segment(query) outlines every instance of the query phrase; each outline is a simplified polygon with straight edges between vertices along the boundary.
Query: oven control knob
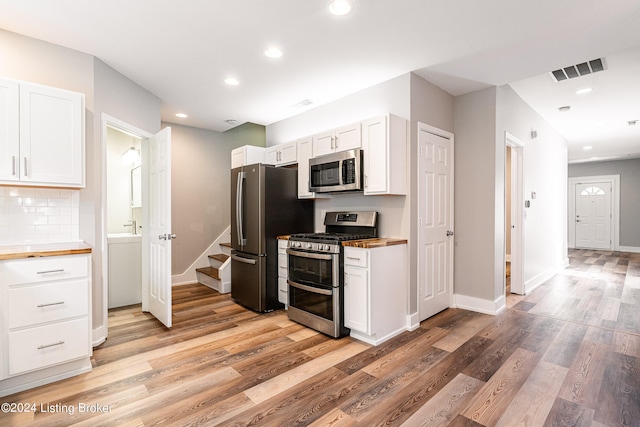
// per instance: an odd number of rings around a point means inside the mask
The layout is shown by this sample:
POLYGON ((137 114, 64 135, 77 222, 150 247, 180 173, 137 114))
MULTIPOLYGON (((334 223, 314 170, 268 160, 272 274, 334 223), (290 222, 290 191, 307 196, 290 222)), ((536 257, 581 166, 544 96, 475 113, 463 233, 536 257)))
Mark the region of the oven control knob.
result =
POLYGON ((313 245, 312 243, 307 243, 306 247, 309 249, 312 249, 313 245))

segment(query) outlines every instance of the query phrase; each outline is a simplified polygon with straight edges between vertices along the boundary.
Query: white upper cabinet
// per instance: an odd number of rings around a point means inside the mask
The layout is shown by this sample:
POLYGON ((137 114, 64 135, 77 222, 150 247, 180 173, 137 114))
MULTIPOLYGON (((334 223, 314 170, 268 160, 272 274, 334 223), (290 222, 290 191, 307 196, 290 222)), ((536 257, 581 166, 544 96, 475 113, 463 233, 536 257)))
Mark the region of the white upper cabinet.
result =
POLYGON ((15 181, 19 180, 18 162, 20 153, 19 152, 19 86, 17 82, 9 80, 0 79, 0 181, 15 181))
POLYGON ((72 187, 85 187, 85 151, 84 94, 29 83, 1 81, 0 86, 0 108, 3 112, 0 127, 0 151, 3 155, 2 164, 0 168, 0 180, 5 183, 17 185, 72 187), (16 99, 16 86, 19 95, 16 99), (20 130, 15 132, 16 127, 20 130))
POLYGON ((308 138, 301 139, 297 141, 297 152, 298 174, 298 199, 330 198, 330 196, 324 193, 318 194, 309 190, 310 184, 309 165, 309 161, 312 157, 312 137, 306 137, 308 138))
POLYGON ((246 145, 232 150, 231 155, 231 169, 246 165, 257 163, 265 163, 265 148, 256 146, 246 145))
POLYGON ((289 142, 291 143, 280 144, 270 147, 266 149, 266 156, 265 163, 274 165, 281 166, 293 164, 297 162, 297 146, 296 142, 289 142))
POLYGON ((313 157, 315 157, 339 151, 344 151, 361 147, 361 126, 359 122, 351 125, 346 126, 322 133, 317 134, 313 136, 313 157))
POLYGON ((362 121, 362 144, 364 160, 364 195, 406 195, 407 157, 407 120, 391 114, 362 121))

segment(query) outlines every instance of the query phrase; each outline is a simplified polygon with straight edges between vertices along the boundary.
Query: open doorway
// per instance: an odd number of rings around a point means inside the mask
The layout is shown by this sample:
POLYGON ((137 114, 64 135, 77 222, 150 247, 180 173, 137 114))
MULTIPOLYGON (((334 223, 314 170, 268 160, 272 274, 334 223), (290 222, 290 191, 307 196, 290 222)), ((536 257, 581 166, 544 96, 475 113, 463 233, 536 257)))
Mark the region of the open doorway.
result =
POLYGON ((141 137, 112 126, 107 126, 106 175, 107 198, 106 217, 108 260, 108 309, 117 308, 142 303, 142 204, 141 181, 141 137))
MULTIPOLYGON (((149 312, 167 327, 171 327, 172 322, 171 297, 171 240, 176 237, 171 232, 171 193, 170 178, 171 128, 166 128, 154 135, 107 115, 102 114, 102 201, 101 224, 103 241, 102 272, 104 317, 103 322, 105 330, 100 333, 106 339, 108 332, 108 317, 110 270, 108 239, 110 229, 118 231, 126 228, 122 233, 127 240, 139 238, 141 242, 140 265, 140 280, 133 286, 141 286, 141 311, 149 312), (118 145, 113 158, 113 164, 120 162, 128 173, 120 178, 124 183, 122 187, 114 192, 116 199, 113 204, 120 204, 123 199, 127 206, 126 213, 110 217, 108 162, 110 146, 110 133, 113 138, 121 138, 126 141, 123 151, 118 145), (135 159, 123 161, 123 156, 127 156, 126 151, 137 151, 136 145, 139 140, 139 169, 135 159)), ((121 256, 122 262, 130 262, 126 254, 121 256)), ((131 254, 137 254, 137 249, 131 249, 131 254)))
POLYGON ((512 293, 525 295, 525 288, 523 278, 523 234, 524 218, 523 175, 523 143, 516 137, 506 132, 505 137, 505 252, 505 295, 512 293))

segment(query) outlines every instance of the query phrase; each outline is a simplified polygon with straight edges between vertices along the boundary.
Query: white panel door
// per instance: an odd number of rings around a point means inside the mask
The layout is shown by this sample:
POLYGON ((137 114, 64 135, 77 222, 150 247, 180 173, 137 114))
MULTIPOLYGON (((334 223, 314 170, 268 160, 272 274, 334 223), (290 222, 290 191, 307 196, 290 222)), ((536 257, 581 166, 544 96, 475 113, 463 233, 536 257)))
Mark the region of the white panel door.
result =
POLYGON ((612 249, 611 228, 611 184, 606 182, 600 183, 577 183, 575 189, 575 244, 577 248, 602 249, 612 249))
MULTIPOLYGON (((145 174, 148 181, 148 195, 143 203, 143 208, 148 205, 147 216, 147 230, 142 233, 146 241, 144 258, 149 261, 144 265, 147 270, 149 311, 169 329, 172 325, 171 264, 171 240, 175 237, 171 232, 171 128, 166 128, 148 140, 148 155, 146 161, 148 166, 145 174)), ((143 157, 143 170, 145 166, 143 157)))
POLYGON ((451 302, 453 280, 453 137, 425 125, 419 123, 419 173, 418 188, 419 218, 418 251, 418 284, 419 312, 421 321, 449 307, 451 302))

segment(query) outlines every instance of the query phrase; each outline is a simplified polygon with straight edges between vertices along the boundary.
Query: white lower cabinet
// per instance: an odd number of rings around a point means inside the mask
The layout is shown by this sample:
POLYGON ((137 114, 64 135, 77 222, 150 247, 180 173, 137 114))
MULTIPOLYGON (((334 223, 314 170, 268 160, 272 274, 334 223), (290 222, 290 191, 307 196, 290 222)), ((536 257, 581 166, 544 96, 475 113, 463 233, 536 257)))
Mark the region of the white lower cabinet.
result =
POLYGON ((29 258, 0 261, 0 375, 0 396, 13 393, 91 370, 91 254, 79 254, 36 258, 29 258))
POLYGON ((285 306, 288 306, 288 285, 287 281, 288 273, 288 256, 286 251, 288 240, 280 239, 278 242, 278 298, 279 302, 285 304, 285 306))
POLYGON ((345 326, 351 330, 351 336, 367 343, 377 345, 406 330, 407 326, 407 292, 406 269, 406 244, 369 249, 346 247, 344 257, 344 304, 345 326))

